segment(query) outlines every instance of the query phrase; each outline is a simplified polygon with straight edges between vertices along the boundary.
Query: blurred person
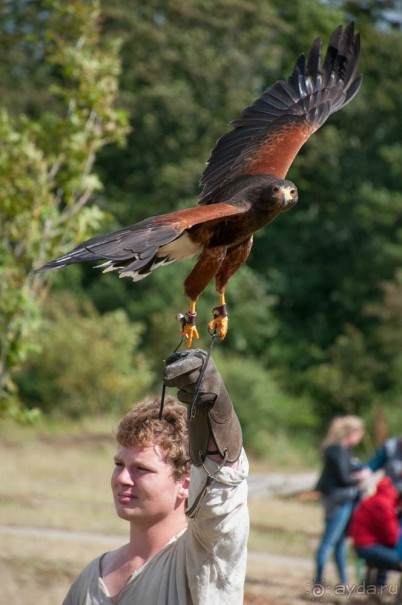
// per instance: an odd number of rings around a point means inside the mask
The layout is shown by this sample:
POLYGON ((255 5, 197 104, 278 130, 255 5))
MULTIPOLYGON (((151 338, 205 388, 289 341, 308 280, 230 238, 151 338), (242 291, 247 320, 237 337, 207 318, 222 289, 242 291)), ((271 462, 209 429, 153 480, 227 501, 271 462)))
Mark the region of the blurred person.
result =
POLYGON ((64 605, 103 605, 115 603, 122 605, 241 605, 243 601, 249 522, 247 506, 247 483, 248 463, 243 449, 241 428, 226 389, 213 361, 209 359, 199 392, 197 382, 206 360, 206 353, 200 349, 174 354, 167 359, 164 374, 164 385, 178 387, 178 399, 187 405, 188 410, 171 397, 166 398, 161 414, 159 398, 143 401, 121 419, 117 431, 117 450, 111 484, 117 515, 130 523, 130 542, 115 550, 101 555, 89 563, 73 583, 64 601, 64 605), (198 393, 193 404, 196 388, 198 393))
POLYGON ((372 458, 367 463, 370 469, 374 472, 378 470, 383 469, 386 475, 390 477, 392 481, 399 493, 402 493, 402 437, 393 437, 386 440, 381 447, 377 450, 372 458))
POLYGON ((321 451, 323 458, 323 469, 317 484, 316 489, 320 492, 324 511, 324 530, 315 556, 316 570, 314 582, 321 586, 324 582, 324 569, 331 553, 333 552, 338 573, 340 584, 347 585, 347 580, 346 559, 347 561, 346 535, 347 527, 358 492, 359 483, 367 476, 368 472, 365 468, 357 470, 353 463, 351 450, 360 443, 364 435, 364 421, 359 417, 351 415, 335 418, 331 423, 326 436, 321 445, 321 451))
MULTIPOLYGON (((382 446, 377 449, 373 457, 367 463, 368 467, 375 473, 380 470, 384 471, 385 475, 389 477, 400 495, 402 492, 402 437, 398 436, 399 437, 392 437, 385 440, 382 446)), ((386 569, 380 566, 380 572, 378 578, 378 583, 381 585, 385 585, 386 581, 386 569)), ((400 533, 402 530, 402 517, 399 517, 400 533)))
MULTIPOLYGON (((373 494, 361 500, 353 512, 349 528, 349 535, 352 539, 356 554, 370 565, 385 570, 393 570, 402 571, 402 552, 400 524, 399 518, 400 514, 400 495, 390 478, 386 476, 379 481, 373 494)), ((383 572, 380 577, 380 584, 385 584, 385 576, 383 572)))

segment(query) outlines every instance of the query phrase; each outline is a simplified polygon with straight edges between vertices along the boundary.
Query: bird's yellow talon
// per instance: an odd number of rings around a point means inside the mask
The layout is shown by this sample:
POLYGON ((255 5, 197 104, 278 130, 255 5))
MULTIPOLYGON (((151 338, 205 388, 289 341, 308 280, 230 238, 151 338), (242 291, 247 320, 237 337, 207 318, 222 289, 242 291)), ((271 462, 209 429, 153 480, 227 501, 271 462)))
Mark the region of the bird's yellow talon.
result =
POLYGON ((217 315, 213 320, 208 323, 208 329, 211 334, 215 334, 221 339, 219 340, 223 340, 227 334, 228 330, 228 323, 229 321, 227 316, 217 315))
POLYGON ((176 319, 182 324, 181 336, 186 338, 186 345, 189 349, 191 347, 193 339, 199 339, 199 335, 196 326, 196 320, 197 314, 195 310, 195 302, 191 301, 190 307, 190 311, 185 314, 177 314, 176 319))
POLYGON ((183 329, 181 332, 181 336, 186 338, 186 345, 189 349, 191 347, 193 338, 194 339, 199 339, 199 336, 198 331, 195 325, 190 325, 186 324, 188 325, 184 325, 183 329))

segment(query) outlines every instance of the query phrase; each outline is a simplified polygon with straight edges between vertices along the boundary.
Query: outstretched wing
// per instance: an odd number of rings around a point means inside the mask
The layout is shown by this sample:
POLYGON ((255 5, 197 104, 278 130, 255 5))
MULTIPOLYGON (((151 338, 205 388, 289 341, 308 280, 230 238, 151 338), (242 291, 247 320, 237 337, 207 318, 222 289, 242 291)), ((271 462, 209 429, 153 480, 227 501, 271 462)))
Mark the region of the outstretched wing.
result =
POLYGON ((220 203, 208 206, 189 208, 166 214, 148 218, 132 226, 107 234, 94 237, 84 242, 65 255, 49 262, 35 271, 35 273, 63 267, 70 264, 88 261, 107 261, 101 266, 106 270, 118 269, 121 276, 130 276, 135 280, 142 279, 158 266, 191 256, 201 251, 202 244, 191 240, 187 232, 191 227, 204 223, 211 223, 229 216, 245 212, 249 207, 247 203, 235 205, 224 203, 220 203))
POLYGON ((355 78, 360 48, 359 34, 354 34, 354 23, 350 22, 344 30, 341 25, 332 34, 324 61, 321 66, 321 41, 318 37, 312 44, 307 61, 303 53, 297 60, 293 72, 287 81, 279 81, 266 91, 249 107, 244 110, 240 118, 230 123, 235 129, 220 138, 211 153, 209 161, 201 179, 202 191, 198 204, 211 204, 223 186, 242 175, 272 174, 279 178, 284 178, 300 148, 315 131, 325 122, 329 115, 346 105, 357 93, 360 88, 362 77, 355 78))

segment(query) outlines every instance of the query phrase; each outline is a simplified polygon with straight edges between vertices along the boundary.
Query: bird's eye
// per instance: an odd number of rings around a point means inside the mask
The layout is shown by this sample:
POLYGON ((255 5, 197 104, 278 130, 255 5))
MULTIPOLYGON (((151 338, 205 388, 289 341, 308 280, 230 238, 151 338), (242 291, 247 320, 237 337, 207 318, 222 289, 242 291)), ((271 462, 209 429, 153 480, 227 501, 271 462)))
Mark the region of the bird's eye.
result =
POLYGON ((296 190, 297 189, 293 188, 291 190, 290 188, 290 193, 292 196, 296 194, 296 190))
POLYGON ((279 191, 279 187, 276 185, 274 185, 273 188, 273 192, 276 193, 279 191))

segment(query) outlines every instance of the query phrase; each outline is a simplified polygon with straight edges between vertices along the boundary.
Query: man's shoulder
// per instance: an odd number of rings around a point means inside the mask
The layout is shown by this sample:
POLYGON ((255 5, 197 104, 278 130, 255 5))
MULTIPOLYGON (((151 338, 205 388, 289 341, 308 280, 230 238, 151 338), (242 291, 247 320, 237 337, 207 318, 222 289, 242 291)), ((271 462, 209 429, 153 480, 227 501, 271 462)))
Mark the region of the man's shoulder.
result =
POLYGON ((128 558, 124 559, 124 554, 127 550, 128 543, 122 546, 110 551, 106 552, 93 560, 88 566, 93 570, 97 570, 100 576, 104 576, 108 574, 111 570, 121 566, 128 558))
POLYGON ((98 579, 100 576, 100 566, 102 558, 105 555, 102 554, 89 562, 81 571, 72 584, 64 600, 62 605, 75 605, 76 603, 83 602, 81 598, 94 583, 98 584, 98 579))
POLYGON ((397 437, 392 437, 387 439, 384 443, 384 449, 386 453, 388 459, 396 456, 402 444, 401 439, 397 437))
POLYGON ((103 558, 107 553, 105 553, 96 557, 89 562, 87 564, 82 570, 77 578, 77 580, 82 577, 88 578, 89 576, 100 577, 101 562, 103 558))

